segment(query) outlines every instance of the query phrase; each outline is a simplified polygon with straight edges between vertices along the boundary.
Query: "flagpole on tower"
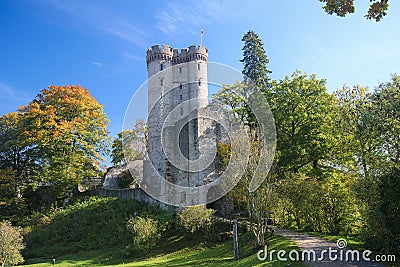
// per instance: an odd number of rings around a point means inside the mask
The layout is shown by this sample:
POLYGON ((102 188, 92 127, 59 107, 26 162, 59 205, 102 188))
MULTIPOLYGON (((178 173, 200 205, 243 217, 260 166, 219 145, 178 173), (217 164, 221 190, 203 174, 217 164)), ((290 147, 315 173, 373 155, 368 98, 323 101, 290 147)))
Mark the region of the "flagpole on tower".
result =
POLYGON ((201 30, 200 42, 200 46, 202 46, 202 39, 204 34, 204 30, 202 28, 201 30))

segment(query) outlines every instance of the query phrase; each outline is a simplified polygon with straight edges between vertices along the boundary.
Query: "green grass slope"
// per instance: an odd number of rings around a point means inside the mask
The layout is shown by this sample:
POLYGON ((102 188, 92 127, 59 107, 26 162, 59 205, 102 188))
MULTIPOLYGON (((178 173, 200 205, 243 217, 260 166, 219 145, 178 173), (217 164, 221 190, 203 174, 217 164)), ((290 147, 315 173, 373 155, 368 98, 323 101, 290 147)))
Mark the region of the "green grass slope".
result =
POLYGON ((107 198, 101 198, 93 197, 85 201, 72 205, 65 209, 61 209, 53 211, 45 215, 38 214, 31 219, 30 226, 26 228, 25 240, 27 249, 23 252, 25 259, 58 256, 84 251, 97 250, 115 250, 116 254, 126 253, 123 250, 132 244, 132 234, 127 230, 126 225, 129 218, 135 214, 153 218, 161 223, 165 223, 172 222, 172 216, 157 207, 144 205, 134 200, 129 199, 107 198))
MULTIPOLYGON (((110 258, 109 254, 105 251, 97 251, 85 252, 63 256, 57 259, 56 265, 61 267, 80 266, 113 266, 117 267, 130 266, 201 266, 237 266, 241 267, 254 266, 274 266, 281 267, 289 265, 293 267, 307 266, 300 262, 280 262, 275 257, 273 261, 261 261, 257 259, 257 253, 258 249, 253 248, 254 239, 252 233, 246 233, 239 236, 239 244, 240 258, 237 262, 233 261, 233 244, 232 240, 227 242, 209 247, 203 244, 198 244, 183 248, 178 245, 176 250, 173 249, 167 252, 165 240, 153 248, 157 250, 159 255, 138 259, 131 258, 127 259, 110 258)), ((285 250, 298 249, 292 241, 278 236, 271 239, 268 247, 269 251, 274 250, 285 250)), ((41 267, 52 266, 49 260, 37 262, 26 266, 35 267, 41 267)), ((169 247, 175 247, 175 242, 179 242, 183 240, 170 240, 169 247)))
MULTIPOLYGON (((257 253, 259 249, 254 249, 254 237, 252 233, 244 233, 239 236, 240 261, 233 262, 233 240, 222 243, 201 238, 197 239, 182 230, 171 215, 155 207, 148 206, 129 199, 103 198, 92 198, 75 204, 63 210, 56 210, 45 215, 38 214, 31 219, 30 226, 26 228, 27 233, 25 237, 27 248, 24 252, 27 266, 52 266, 51 261, 52 257, 56 257, 56 266, 64 267, 75 266, 226 266, 287 266, 288 262, 280 262, 275 259, 271 262, 257 260, 257 253), (127 220, 135 214, 150 217, 158 221, 166 230, 152 247, 144 250, 133 250, 132 235, 126 228, 127 220)), ((268 251, 282 249, 286 251, 297 248, 293 242, 278 236, 269 240, 268 251)), ((300 262, 295 262, 290 266, 305 266, 300 262)))

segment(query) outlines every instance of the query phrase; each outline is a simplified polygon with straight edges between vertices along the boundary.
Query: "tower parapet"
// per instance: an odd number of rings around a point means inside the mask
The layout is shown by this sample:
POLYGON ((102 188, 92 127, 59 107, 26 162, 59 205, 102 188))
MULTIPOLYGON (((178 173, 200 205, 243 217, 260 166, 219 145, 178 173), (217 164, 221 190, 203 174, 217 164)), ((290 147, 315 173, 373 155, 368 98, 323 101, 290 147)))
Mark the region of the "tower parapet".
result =
POLYGON ((169 46, 164 44, 161 47, 161 49, 159 45, 154 45, 146 51, 146 60, 147 64, 148 64, 153 61, 157 61, 164 60, 168 62, 171 62, 173 53, 172 54, 173 49, 169 46))
POLYGON ((159 45, 154 45, 146 51, 146 59, 147 65, 153 61, 158 61, 162 60, 168 62, 172 62, 173 65, 179 64, 192 61, 201 60, 207 62, 208 60, 208 50, 204 46, 200 46, 192 45, 187 48, 179 49, 174 48, 174 49, 167 45, 162 44, 161 48, 159 45))

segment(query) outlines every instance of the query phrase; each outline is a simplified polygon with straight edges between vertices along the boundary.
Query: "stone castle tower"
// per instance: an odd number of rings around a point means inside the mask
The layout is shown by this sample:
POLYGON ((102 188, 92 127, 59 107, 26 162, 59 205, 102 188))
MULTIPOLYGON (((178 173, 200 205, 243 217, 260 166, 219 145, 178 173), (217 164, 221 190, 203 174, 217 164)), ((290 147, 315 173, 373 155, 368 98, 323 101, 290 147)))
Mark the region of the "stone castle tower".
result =
POLYGON ((214 195, 219 192, 219 185, 215 183, 221 168, 216 160, 215 154, 206 152, 216 148, 217 141, 229 139, 221 126, 215 120, 214 113, 211 118, 207 113, 208 97, 208 50, 203 46, 192 46, 179 50, 166 45, 155 45, 147 50, 146 57, 148 76, 148 84, 147 159, 139 162, 135 161, 129 162, 125 169, 118 169, 110 173, 103 186, 102 195, 134 198, 140 201, 152 204, 157 203, 162 209, 174 211, 176 206, 190 206, 202 203, 209 203, 211 208, 218 210, 222 214, 228 214, 233 208, 233 204, 227 202, 226 197, 215 200, 214 195), (119 190, 113 191, 107 189, 113 189, 114 178, 128 167, 140 187, 126 191, 119 190))
POLYGON ((192 46, 179 50, 166 45, 155 45, 147 50, 146 57, 148 76, 148 155, 157 172, 168 181, 180 186, 189 187, 196 187, 204 184, 204 177, 213 171, 213 166, 209 166, 207 170, 201 172, 195 171, 197 162, 200 156, 200 138, 211 126, 208 120, 198 117, 198 109, 205 107, 208 103, 207 65, 208 59, 208 50, 203 46, 192 46), (181 158, 177 157, 174 162, 178 163, 179 167, 172 163, 168 155, 176 156, 181 154, 181 158), (163 128, 164 135, 160 134, 163 128), (166 145, 162 146, 163 140, 166 145))

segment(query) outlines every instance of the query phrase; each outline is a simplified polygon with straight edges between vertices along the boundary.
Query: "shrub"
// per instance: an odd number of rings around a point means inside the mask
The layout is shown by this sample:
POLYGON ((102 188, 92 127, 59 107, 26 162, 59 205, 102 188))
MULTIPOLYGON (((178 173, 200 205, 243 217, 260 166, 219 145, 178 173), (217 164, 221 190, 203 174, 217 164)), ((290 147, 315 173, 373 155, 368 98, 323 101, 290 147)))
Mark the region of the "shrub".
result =
POLYGON ((198 206, 194 206, 185 208, 178 214, 179 220, 181 224, 185 229, 191 233, 195 233, 203 230, 204 231, 209 230, 213 224, 213 220, 212 217, 216 210, 211 209, 207 209, 203 204, 198 206))
POLYGON ((118 186, 121 188, 130 188, 132 184, 133 185, 135 181, 131 174, 129 170, 125 170, 125 171, 121 173, 121 174, 118 178, 118 186))
POLYGON ((20 253, 21 250, 24 249, 23 238, 21 234, 21 228, 12 226, 11 222, 7 221, 2 221, 4 222, 0 222, 0 262, 1 266, 14 265, 24 262, 22 255, 20 253))
POLYGON ((137 216, 138 217, 133 217, 129 219, 127 224, 127 228, 133 235, 133 239, 135 247, 139 249, 145 248, 147 245, 152 244, 159 238, 161 234, 158 228, 158 222, 151 218, 147 217, 143 217, 137 216))

